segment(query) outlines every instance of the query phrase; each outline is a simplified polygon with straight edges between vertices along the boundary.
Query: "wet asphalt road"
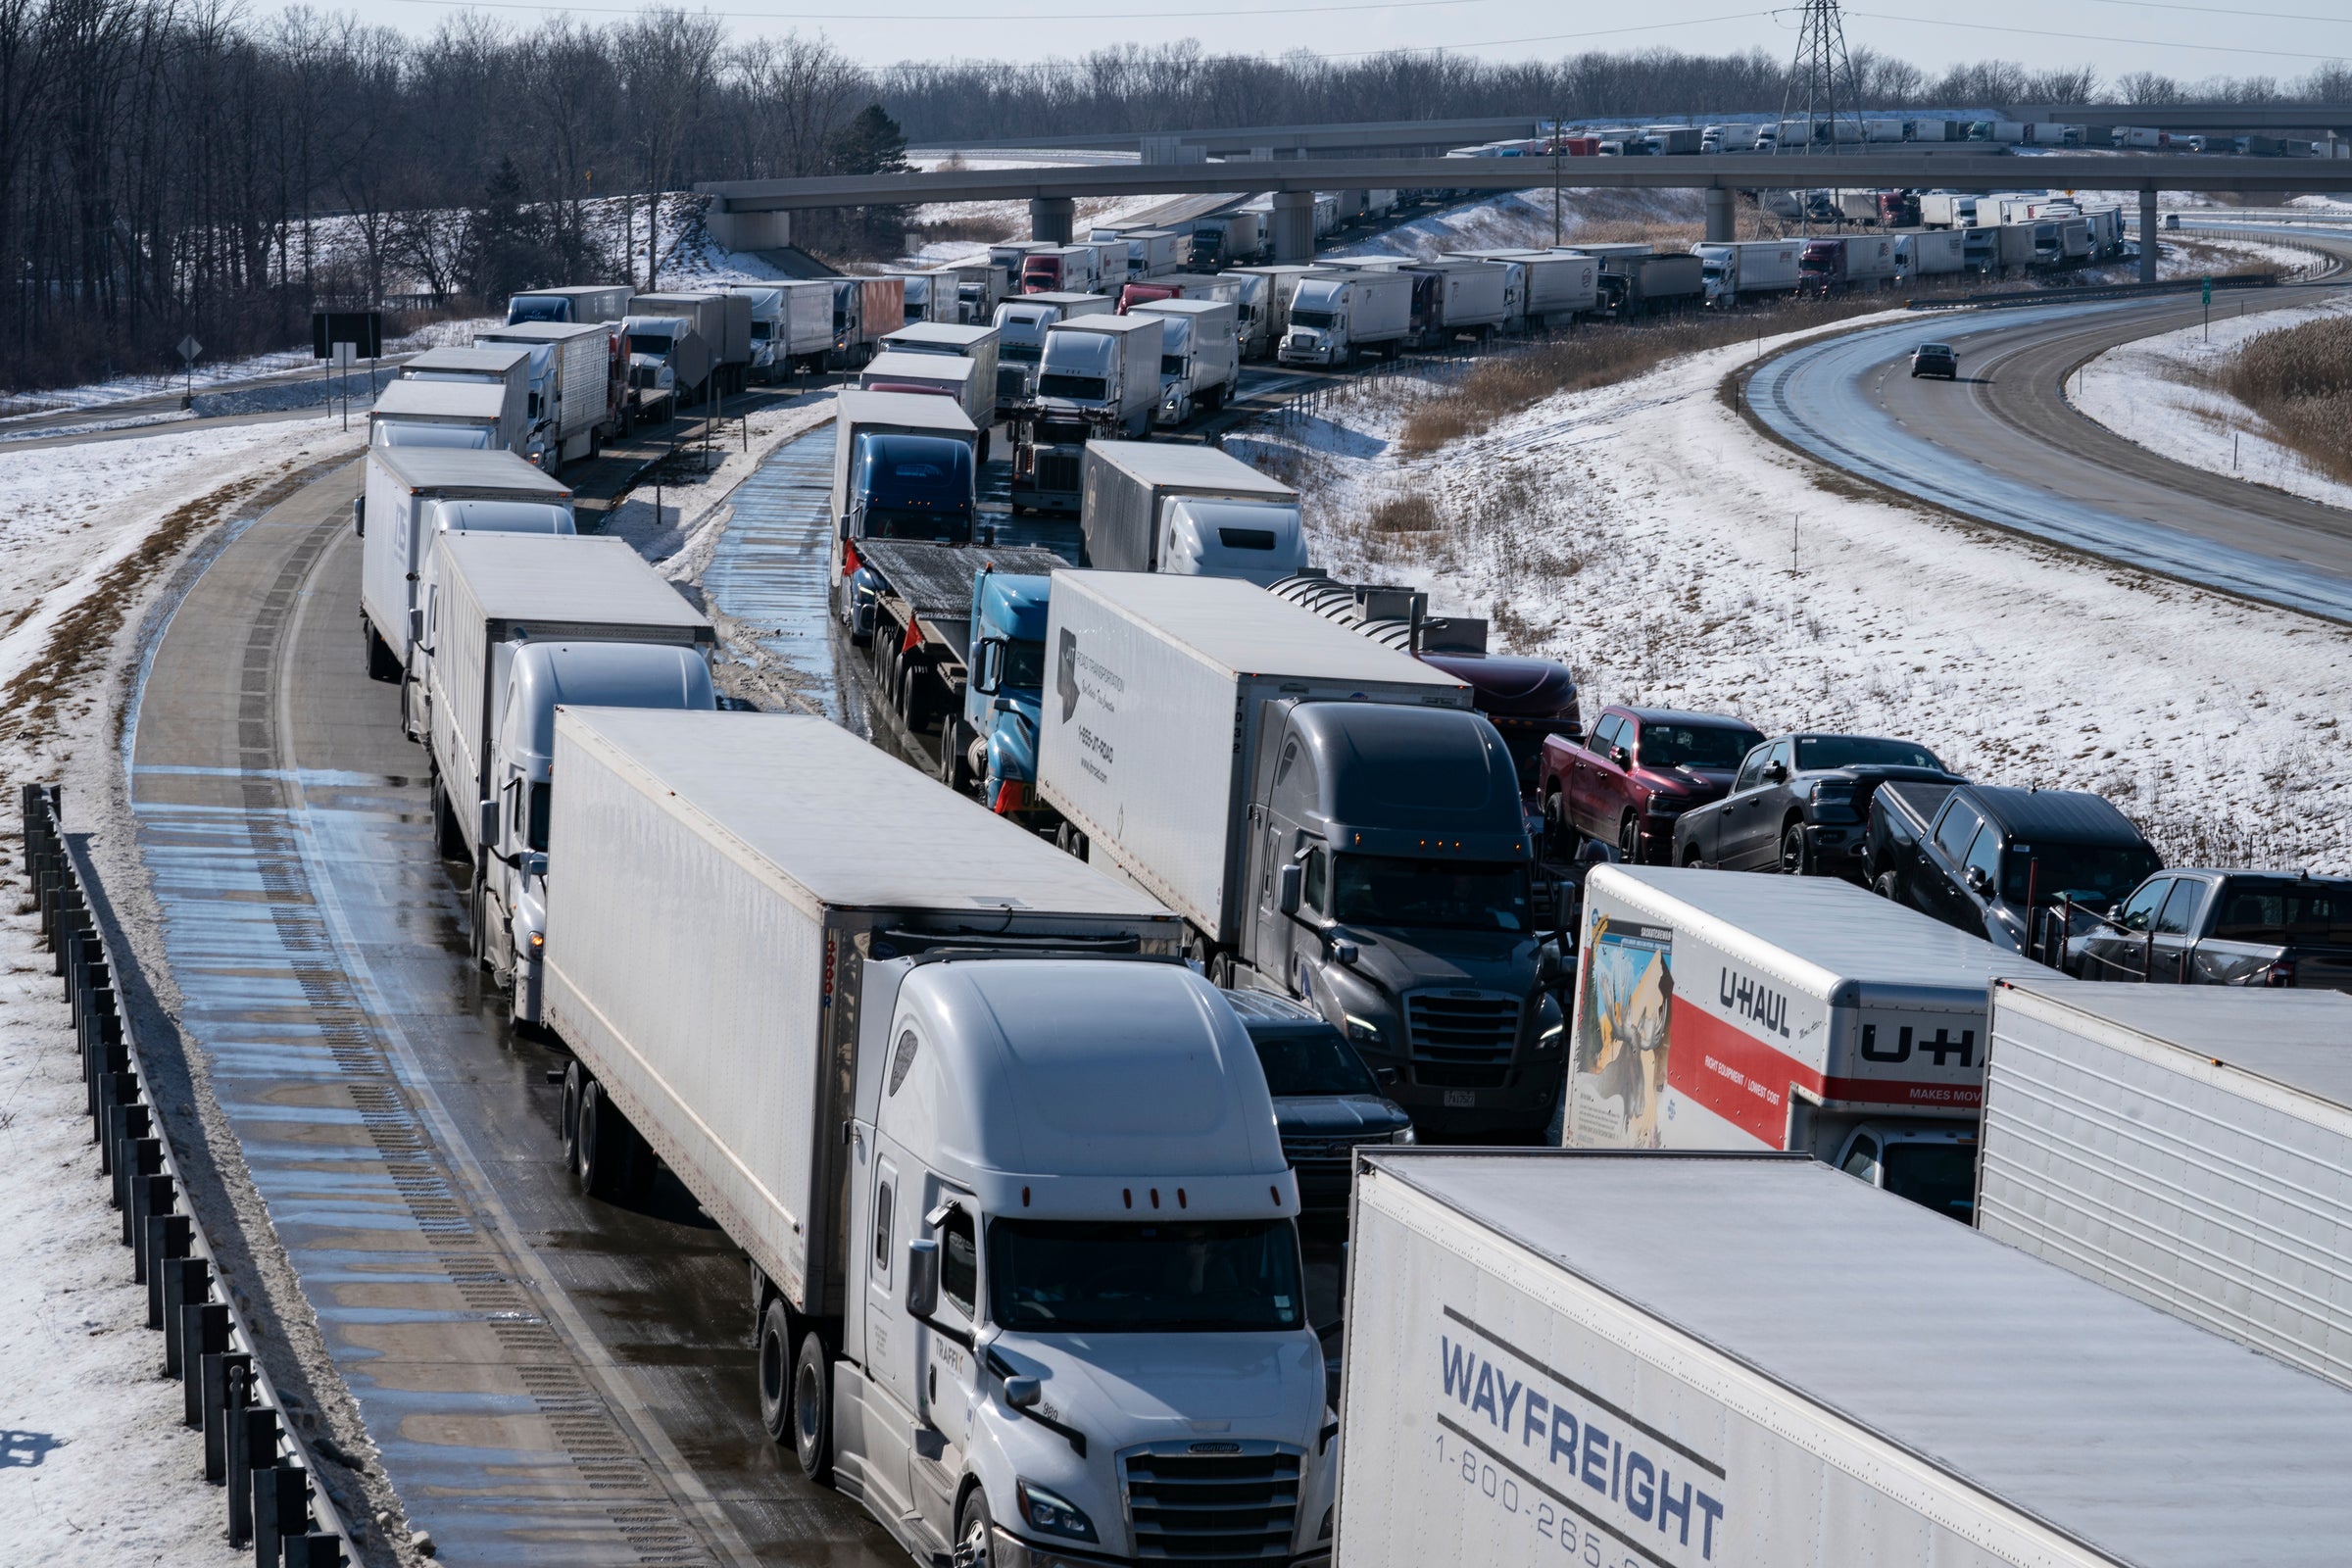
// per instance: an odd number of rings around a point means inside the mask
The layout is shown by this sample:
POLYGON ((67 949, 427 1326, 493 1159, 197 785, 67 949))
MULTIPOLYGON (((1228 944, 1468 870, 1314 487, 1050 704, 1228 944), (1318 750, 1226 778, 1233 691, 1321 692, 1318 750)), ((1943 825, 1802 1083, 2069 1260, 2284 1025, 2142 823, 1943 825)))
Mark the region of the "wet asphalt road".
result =
POLYGON ((466 955, 459 890, 432 855, 421 753, 399 734, 393 688, 365 678, 358 625, 358 549, 347 525, 356 466, 308 488, 242 532, 193 587, 158 649, 128 744, 142 850, 153 872, 188 1033, 208 1052, 217 1093, 412 1524, 432 1532, 444 1561, 582 1566, 732 1562, 903 1565, 905 1556, 854 1506, 804 1482, 756 1422, 746 1266, 667 1177, 638 1211, 581 1200, 561 1167, 551 1049, 514 1039, 466 955))

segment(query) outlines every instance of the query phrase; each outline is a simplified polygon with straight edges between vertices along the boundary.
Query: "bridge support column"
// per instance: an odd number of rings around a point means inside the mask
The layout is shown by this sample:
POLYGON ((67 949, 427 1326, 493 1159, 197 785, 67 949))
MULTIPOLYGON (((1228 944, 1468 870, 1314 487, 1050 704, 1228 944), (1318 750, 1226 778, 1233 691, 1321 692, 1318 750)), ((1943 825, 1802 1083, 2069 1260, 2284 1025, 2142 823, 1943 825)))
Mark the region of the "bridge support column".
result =
POLYGON ((1273 243, 1276 262, 1285 264, 1307 263, 1313 260, 1315 247, 1314 215, 1315 197, 1312 191, 1278 191, 1272 195, 1273 243))
POLYGON ((728 210, 723 198, 712 202, 706 214, 706 224, 712 240, 728 251, 756 251, 784 248, 791 244, 791 214, 784 211, 737 212, 728 210))
POLYGON ((1074 236, 1075 199, 1066 197, 1041 197, 1029 202, 1032 240, 1059 245, 1068 245, 1074 236))
POLYGON ((2157 193, 2153 185, 2140 189, 2138 208, 2139 250, 2138 267, 2138 280, 2143 283, 2155 283, 2158 278, 2158 230, 2157 193))
POLYGON ((1707 188, 1704 193, 1704 241, 1710 243, 1728 243, 1736 240, 1734 192, 1727 188, 1707 188))

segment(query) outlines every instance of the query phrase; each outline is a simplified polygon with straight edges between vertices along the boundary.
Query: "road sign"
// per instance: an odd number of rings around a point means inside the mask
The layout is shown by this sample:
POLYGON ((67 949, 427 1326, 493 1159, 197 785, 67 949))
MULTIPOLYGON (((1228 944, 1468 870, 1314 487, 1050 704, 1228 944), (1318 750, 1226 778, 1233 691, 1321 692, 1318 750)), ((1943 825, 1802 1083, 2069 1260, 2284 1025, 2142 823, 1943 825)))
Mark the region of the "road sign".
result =
POLYGON ((349 368, 357 360, 356 344, 349 341, 337 341, 332 344, 331 364, 341 368, 349 368))
POLYGON ((381 313, 373 311, 358 312, 314 312, 314 358, 322 361, 332 358, 332 345, 336 343, 353 343, 359 356, 373 359, 381 354, 381 313))
POLYGON ((191 365, 203 353, 203 345, 191 334, 184 337, 176 346, 177 351, 184 363, 191 365))
POLYGON ((2208 276, 2202 279, 2202 303, 2209 306, 2211 302, 2213 290, 2213 279, 2208 276))

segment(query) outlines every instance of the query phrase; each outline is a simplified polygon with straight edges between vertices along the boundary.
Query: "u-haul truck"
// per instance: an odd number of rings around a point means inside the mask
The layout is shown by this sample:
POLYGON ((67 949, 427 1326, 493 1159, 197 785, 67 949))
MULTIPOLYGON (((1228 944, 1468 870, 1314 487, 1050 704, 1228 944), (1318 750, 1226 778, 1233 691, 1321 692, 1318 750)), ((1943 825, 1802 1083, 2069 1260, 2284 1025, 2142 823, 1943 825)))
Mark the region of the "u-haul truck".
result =
POLYGON ((1838 879, 1603 864, 1587 881, 1562 1143, 1567 1147, 1800 1152, 1966 1221, 1973 1212, 1977 1128, 1984 1085, 1988 986, 1995 977, 2045 974, 2043 967, 1838 879))

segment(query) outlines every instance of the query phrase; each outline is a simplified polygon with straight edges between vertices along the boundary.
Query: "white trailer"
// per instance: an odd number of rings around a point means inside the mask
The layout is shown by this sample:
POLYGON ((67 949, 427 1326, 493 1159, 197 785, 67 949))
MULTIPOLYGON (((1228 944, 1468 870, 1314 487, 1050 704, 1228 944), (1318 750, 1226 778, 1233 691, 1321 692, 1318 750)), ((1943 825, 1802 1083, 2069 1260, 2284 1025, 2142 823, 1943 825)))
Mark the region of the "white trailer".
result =
POLYGON ((992 324, 971 325, 943 322, 914 322, 883 337, 880 347, 885 354, 917 354, 969 359, 975 366, 977 382, 985 402, 976 408, 966 405, 975 425, 984 430, 997 419, 998 372, 1003 332, 992 324))
POLYGON ((400 379, 390 382, 378 393, 369 415, 369 447, 433 447, 504 451, 519 455, 529 438, 526 405, 513 403, 506 386, 484 382, 400 379))
POLYGON ((1135 572, 1161 571, 1239 576, 1265 586, 1303 569, 1305 559, 1298 491, 1216 448, 1175 443, 1091 442, 1081 463, 1083 564, 1097 569, 1135 572))
POLYGON ((1063 291, 1044 291, 1007 300, 996 307, 992 324, 999 334, 997 388, 999 418, 1009 416, 1014 408, 1034 395, 1036 376, 1049 329, 1060 321, 1085 316, 1113 313, 1113 302, 1103 296, 1063 291))
POLYGON ((531 355, 527 347, 479 343, 471 347, 440 347, 415 355, 400 367, 399 380, 450 384, 473 384, 497 387, 504 393, 501 428, 522 432, 514 450, 534 463, 545 462, 539 427, 541 414, 534 404, 531 355))
POLYGON ((1899 277, 1908 278, 1956 274, 1965 269, 1966 234, 1957 228, 1901 232, 1894 236, 1899 277))
POLYGON ((1367 350, 1377 349, 1392 357, 1412 332, 1413 280, 1400 272, 1352 270, 1301 277, 1293 296, 1277 357, 1284 365, 1311 365, 1336 368, 1350 364, 1367 350))
POLYGON ((1742 295, 1793 294, 1802 282, 1803 240, 1696 243, 1691 252, 1700 259, 1702 281, 1707 305, 1720 308, 1736 304, 1742 295))
POLYGON ((1927 192, 1920 197, 1922 226, 1933 229, 1949 229, 1970 227, 1976 225, 1980 197, 1970 194, 1951 192, 1927 192))
POLYGON ((558 718, 545 986, 549 1023, 575 1054, 563 1101, 566 1152, 592 1193, 638 1189, 659 1157, 750 1259, 757 1374, 744 1377, 769 1436, 870 1513, 920 1563, 1160 1562, 1193 1554, 1201 1509, 1216 1508, 1223 1550, 1276 1568, 1325 1568, 1333 1473, 1323 1354, 1306 1316, 1296 1234, 1297 1193, 1250 1038, 1208 982, 1170 959, 1180 927, 1150 900, 819 717, 564 710, 558 718))
POLYGON ((519 346, 531 354, 532 418, 546 465, 552 471, 563 465, 592 455, 598 442, 616 433, 622 378, 615 335, 605 322, 569 323, 528 321, 478 332, 475 343, 519 346))
POLYGON ((2339 1391, 1800 1158, 1393 1150, 1358 1158, 1350 1218, 1335 1562, 1358 1568, 1475 1564, 1488 1568, 2318 1568, 2340 1563, 2351 1528, 2352 1402, 2339 1391))
POLYGON ((860 390, 941 396, 953 401, 979 433, 976 454, 978 462, 987 462, 989 430, 995 419, 996 395, 993 381, 982 378, 978 362, 957 356, 890 351, 887 347, 860 370, 858 385, 860 390))
POLYGON ((1156 573, 1054 572, 1049 610, 1050 689, 1038 748, 1038 783, 1043 798, 1087 836, 1089 858, 1108 860, 1218 944, 1233 943, 1251 895, 1243 871, 1249 836, 1242 826, 1260 741, 1260 710, 1270 703, 1343 700, 1468 709, 1470 690, 1456 678, 1236 579, 1156 573))
POLYGON ((1984 1233, 2319 1377, 2352 1388, 2352 999, 2335 992, 2145 986, 2055 980, 1999 984, 1993 990, 1978 1222, 1984 1233))
POLYGON ((372 679, 401 680, 411 664, 418 578, 434 539, 442 532, 500 521, 489 509, 504 511, 504 522, 549 533, 571 531, 571 490, 510 452, 376 446, 368 451, 363 492, 354 511, 355 529, 362 541, 361 601, 368 668, 372 679))
POLYGON ((1238 379, 1240 353, 1238 308, 1231 302, 1204 298, 1187 298, 1142 302, 1131 307, 1130 316, 1157 317, 1164 322, 1160 362, 1161 401, 1154 421, 1165 426, 1183 425, 1197 413, 1218 410, 1230 399, 1238 379))
POLYGON ((1603 864, 1587 881, 1562 1144, 1583 1149, 1779 1150, 1805 1152, 1903 1196, 1965 1218, 1973 1194, 1976 1128, 1984 1079, 1987 983, 1998 977, 2050 972, 2023 957, 1838 879, 1756 876, 1696 869, 1603 864))

